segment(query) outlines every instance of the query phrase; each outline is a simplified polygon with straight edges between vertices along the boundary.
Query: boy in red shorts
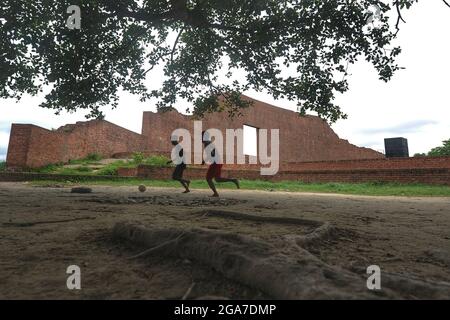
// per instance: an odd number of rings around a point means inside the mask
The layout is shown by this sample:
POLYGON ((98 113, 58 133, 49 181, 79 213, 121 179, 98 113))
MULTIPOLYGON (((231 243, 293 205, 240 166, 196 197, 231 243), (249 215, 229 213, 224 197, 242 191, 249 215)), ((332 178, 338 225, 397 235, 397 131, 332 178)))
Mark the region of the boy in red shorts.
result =
MULTIPOLYGON (((206 176, 206 180, 213 193, 212 197, 219 197, 219 195, 214 184, 212 180, 214 178, 216 182, 220 183, 227 182, 233 182, 239 190, 240 187, 238 179, 232 178, 225 178, 221 177, 221 171, 223 164, 216 163, 218 156, 216 157, 218 151, 216 149, 214 145, 212 145, 211 154, 207 155, 210 160, 211 164, 209 166, 206 176)), ((207 139, 203 141, 205 148, 213 143, 207 139)))

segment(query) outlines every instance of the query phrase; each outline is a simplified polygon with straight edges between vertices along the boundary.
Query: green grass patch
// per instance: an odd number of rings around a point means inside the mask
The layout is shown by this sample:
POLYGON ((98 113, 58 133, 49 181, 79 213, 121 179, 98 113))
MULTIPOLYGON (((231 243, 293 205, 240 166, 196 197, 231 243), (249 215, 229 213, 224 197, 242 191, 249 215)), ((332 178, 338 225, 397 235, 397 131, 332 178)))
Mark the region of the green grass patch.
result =
POLYGON ((88 156, 84 159, 88 161, 93 161, 93 162, 102 160, 103 158, 100 154, 94 153, 90 153, 92 154, 88 154, 88 156))
POLYGON ((82 159, 77 159, 71 160, 70 159, 69 164, 77 165, 76 164, 82 165, 95 164, 99 164, 99 161, 103 159, 101 155, 99 154, 93 153, 91 154, 90 154, 86 157, 82 159))
POLYGON ((141 158, 140 155, 135 154, 132 161, 125 161, 121 160, 115 161, 107 165, 95 172, 95 175, 99 175, 116 176, 119 168, 135 168, 141 164, 157 167, 164 167, 171 166, 166 163, 171 160, 164 156, 153 156, 146 158, 141 158))
POLYGON ((6 162, 4 161, 0 161, 0 172, 2 172, 6 171, 6 162))
POLYGON ((88 175, 92 173, 93 171, 93 169, 89 167, 85 166, 80 166, 72 168, 62 167, 55 172, 55 173, 65 175, 81 175, 85 174, 88 175))
POLYGON ((43 167, 37 168, 29 169, 30 172, 41 173, 45 174, 56 173, 63 167, 63 164, 51 164, 43 167))
POLYGON ((127 168, 135 168, 141 164, 157 167, 164 167, 171 166, 166 163, 171 159, 164 156, 157 156, 145 157, 140 153, 135 153, 132 160, 120 160, 114 161, 108 164, 103 164, 98 162, 102 159, 100 155, 92 154, 83 159, 72 160, 68 163, 71 165, 80 165, 76 167, 68 167, 63 164, 53 164, 35 169, 31 169, 28 171, 33 172, 47 174, 80 175, 105 176, 117 176, 118 172, 118 168, 124 167, 127 168), (96 166, 100 169, 96 170, 88 166, 96 166))
POLYGON ((158 167, 165 167, 170 166, 166 163, 171 160, 167 157, 162 155, 151 156, 149 157, 145 157, 143 153, 134 153, 133 156, 131 163, 137 166, 141 164, 143 164, 158 167))
POLYGON ((117 176, 118 172, 118 168, 124 167, 129 168, 130 168, 138 166, 131 161, 128 161, 118 160, 104 166, 102 168, 95 172, 96 175, 113 176, 117 176))
MULTIPOLYGON (((356 195, 379 196, 419 196, 424 197, 433 196, 450 197, 450 186, 445 186, 414 184, 378 183, 360 183, 356 184, 346 183, 305 183, 294 181, 272 182, 257 180, 241 180, 241 188, 245 190, 280 191, 288 192, 319 193, 330 193, 356 195)), ((181 185, 177 181, 166 180, 120 179, 84 181, 90 185, 125 186, 136 186, 143 184, 149 187, 176 187, 181 189, 181 185)), ((191 189, 209 189, 205 180, 195 180, 191 182, 191 189)), ((235 189, 234 185, 230 183, 224 184, 217 184, 219 189, 235 189)), ((43 185, 55 183, 55 181, 34 181, 33 184, 38 185, 43 185)), ((70 185, 74 183, 66 183, 70 185)))
POLYGON ((65 168, 63 164, 54 164, 50 165, 47 165, 47 166, 36 169, 31 169, 30 172, 40 173, 45 174, 51 174, 72 175, 87 175, 92 174, 93 170, 85 165, 80 166, 76 167, 66 167, 65 168))
POLYGON ((152 157, 145 158, 142 164, 148 165, 156 167, 170 167, 171 165, 166 163, 171 160, 168 157, 164 156, 150 156, 152 157))

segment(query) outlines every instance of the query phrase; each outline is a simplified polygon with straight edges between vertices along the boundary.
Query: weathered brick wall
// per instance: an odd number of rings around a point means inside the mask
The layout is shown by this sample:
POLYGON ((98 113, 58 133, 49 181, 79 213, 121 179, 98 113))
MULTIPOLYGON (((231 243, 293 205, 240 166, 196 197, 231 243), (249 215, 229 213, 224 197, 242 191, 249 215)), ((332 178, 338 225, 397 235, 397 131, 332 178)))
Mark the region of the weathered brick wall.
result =
POLYGON ((318 170, 345 170, 368 169, 414 169, 419 168, 423 169, 430 168, 450 168, 450 156, 445 156, 443 157, 423 157, 401 158, 366 159, 356 160, 327 161, 307 162, 297 163, 293 162, 289 163, 283 163, 281 166, 282 170, 295 171, 318 170))
MULTIPOLYGON (((231 166, 225 165, 223 171, 223 177, 234 177, 244 179, 255 180, 282 181, 287 180, 291 181, 314 182, 345 182, 352 183, 375 182, 416 183, 431 184, 450 185, 450 157, 439 157, 437 158, 406 158, 390 159, 385 161, 377 160, 371 160, 328 162, 317 162, 317 167, 314 167, 314 163, 299 164, 295 169, 292 163, 290 169, 283 168, 274 176, 261 176, 259 169, 255 166, 242 166, 240 170, 236 165, 231 166), (340 166, 335 166, 337 162, 340 166)), ((170 180, 173 168, 158 168, 141 165, 136 172, 137 176, 143 178, 170 180)), ((207 166, 196 166, 188 168, 185 172, 185 177, 189 179, 204 179, 206 175, 207 166)), ((130 172, 126 175, 129 176, 130 172)))
POLYGON ((445 185, 450 185, 450 169, 445 168, 443 169, 377 169, 373 170, 367 169, 345 170, 332 170, 310 171, 285 171, 273 177, 272 181, 277 181, 290 180, 306 182, 343 182, 352 183, 375 182, 389 182, 409 184, 414 183, 428 184, 445 185))
POLYGON ((72 159, 79 159, 84 157, 91 153, 96 153, 106 157, 112 157, 114 154, 124 152, 133 153, 144 149, 145 142, 145 138, 141 135, 123 128, 107 121, 92 121, 88 122, 79 123, 72 131, 66 132, 67 136, 66 148, 67 148, 65 161, 72 159))
POLYGON ((9 167, 21 167, 26 163, 30 140, 32 126, 28 125, 16 124, 12 124, 10 135, 9 145, 8 149, 7 158, 6 160, 9 167))
MULTIPOLYGON (((53 163, 66 162, 72 159, 79 159, 85 157, 90 153, 97 153, 107 157, 117 154, 124 155, 139 151, 148 154, 154 154, 159 153, 169 155, 171 151, 170 136, 173 131, 178 128, 186 128, 193 134, 193 118, 176 112, 159 113, 145 112, 143 116, 142 135, 130 131, 106 121, 99 120, 67 125, 55 131, 51 131, 32 125, 13 125, 8 153, 7 163, 9 167, 38 167, 53 163)), ((203 121, 203 130, 214 128, 218 129, 225 133, 226 129, 239 129, 246 125, 264 129, 280 129, 280 162, 287 162, 320 161, 350 159, 364 159, 385 158, 382 154, 370 149, 357 147, 345 140, 339 139, 327 123, 317 117, 311 116, 299 117, 297 113, 269 105, 255 100, 253 106, 243 111, 243 116, 230 119, 226 113, 215 113, 207 115, 203 121)))
MULTIPOLYGON (((242 117, 229 118, 226 112, 209 114, 202 119, 203 129, 215 128, 221 130, 225 136, 225 129, 237 129, 247 125, 262 129, 280 129, 280 162, 294 162, 317 161, 384 158, 384 155, 371 149, 358 147, 338 137, 326 122, 316 116, 309 116, 301 117, 295 112, 273 106, 253 99, 253 104, 250 108, 243 110, 242 117)), ((142 134, 148 136, 147 146, 149 150, 154 149, 170 151, 172 147, 169 141, 172 131, 178 128, 185 128, 193 134, 193 118, 174 111, 163 113, 144 112, 142 129, 142 134)), ((270 142, 269 144, 269 155, 270 153, 270 142)))
POLYGON ((136 168, 118 168, 118 176, 125 177, 137 177, 138 175, 138 169, 136 168))
MULTIPOLYGON (((274 176, 260 176, 259 170, 238 170, 235 166, 231 167, 225 166, 223 173, 223 177, 234 177, 251 180, 286 181, 319 182, 346 182, 351 183, 374 182, 418 183, 427 184, 446 185, 450 185, 450 168, 442 168, 378 169, 315 170, 295 171, 282 171, 274 176)), ((120 169, 119 174, 125 177, 113 177, 81 176, 23 173, 10 173, 6 172, 0 173, 0 181, 20 181, 43 180, 74 181, 85 181, 103 179, 125 179, 129 177, 137 176, 141 178, 160 180, 166 180, 170 179, 174 168, 157 168, 143 165, 136 169, 120 169)), ((188 168, 185 172, 185 177, 189 179, 205 179, 207 166, 198 166, 193 168, 188 168)))
POLYGON ((32 126, 29 146, 27 156, 27 160, 24 166, 27 167, 41 167, 53 163, 64 162, 65 158, 66 150, 64 149, 66 145, 66 138, 64 135, 51 131, 42 128, 37 126, 32 126))
POLYGON ((63 127, 57 130, 52 131, 33 125, 17 125, 13 124, 7 158, 7 165, 11 168, 20 167, 22 168, 27 167, 31 168, 40 167, 53 163, 67 162, 72 159, 78 159, 83 158, 92 153, 97 153, 107 157, 111 157, 116 153, 123 152, 127 152, 131 153, 145 149, 146 139, 141 135, 130 131, 106 121, 97 121, 84 122, 63 127))

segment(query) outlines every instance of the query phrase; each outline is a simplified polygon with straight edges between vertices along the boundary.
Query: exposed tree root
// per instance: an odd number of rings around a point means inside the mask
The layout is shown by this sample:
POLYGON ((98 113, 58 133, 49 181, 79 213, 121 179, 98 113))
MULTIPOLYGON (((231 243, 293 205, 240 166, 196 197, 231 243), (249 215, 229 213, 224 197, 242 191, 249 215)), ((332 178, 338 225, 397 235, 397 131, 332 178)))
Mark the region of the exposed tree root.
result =
POLYGON ((218 206, 222 207, 246 203, 247 200, 215 198, 176 198, 172 196, 164 196, 159 195, 157 196, 143 196, 121 197, 108 197, 98 196, 90 198, 80 199, 79 202, 92 202, 96 203, 117 205, 130 204, 130 205, 139 204, 159 205, 166 206, 182 206, 193 207, 214 206, 218 206))
POLYGON ((201 229, 193 229, 181 230, 172 228, 162 229, 154 227, 147 228, 125 223, 117 223, 113 230, 113 236, 120 239, 124 239, 149 247, 155 247, 165 242, 169 243, 162 250, 157 252, 161 255, 194 260, 211 267, 225 277, 257 289, 276 299, 311 299, 326 298, 333 299, 362 298, 402 298, 409 297, 450 298, 450 286, 442 284, 431 284, 405 278, 400 279, 390 276, 380 292, 369 291, 366 286, 366 274, 360 275, 328 265, 297 245, 297 253, 290 255, 282 254, 279 249, 268 243, 241 235, 201 229), (419 284, 423 288, 427 288, 426 294, 422 295, 418 292, 409 290, 416 290, 419 284))
POLYGON ((94 217, 80 217, 82 218, 77 218, 61 220, 49 220, 45 221, 27 222, 19 222, 15 223, 11 222, 6 223, 2 223, 2 226, 9 227, 30 227, 36 225, 42 224, 46 224, 63 223, 76 221, 81 220, 91 220, 96 218, 94 217))
POLYGON ((299 225, 306 226, 319 227, 323 225, 323 223, 318 221, 305 219, 286 217, 281 217, 265 216, 246 214, 236 212, 217 210, 206 210, 201 212, 206 216, 211 216, 225 218, 229 218, 237 220, 244 220, 248 221, 272 223, 284 224, 299 225))
POLYGON ((388 273, 384 272, 382 275, 382 284, 386 287, 395 288, 396 290, 405 294, 406 298, 415 299, 450 299, 450 284, 445 282, 428 282, 412 277, 396 274, 388 273))
POLYGON ((439 263, 443 264, 449 268, 450 268, 450 251, 446 251, 434 249, 432 249, 424 252, 425 255, 435 261, 439 263))
POLYGON ((162 243, 156 246, 146 250, 129 258, 130 259, 134 259, 142 257, 146 255, 149 255, 156 252, 156 251, 164 249, 171 244, 177 241, 184 235, 184 231, 183 231, 175 238, 162 243))
POLYGON ((337 235, 336 229, 329 224, 314 220, 286 217, 281 217, 265 216, 246 214, 235 212, 219 210, 206 210, 201 212, 206 216, 211 216, 223 218, 228 218, 238 220, 242 220, 258 222, 271 223, 283 224, 298 225, 316 227, 313 231, 305 235, 294 235, 292 234, 284 236, 288 241, 299 246, 304 246, 312 244, 319 241, 333 238, 337 235))
POLYGON ((324 223, 324 224, 315 229, 311 232, 307 234, 303 235, 285 235, 285 239, 297 245, 302 247, 319 242, 320 241, 334 238, 336 234, 336 229, 328 223, 324 223))

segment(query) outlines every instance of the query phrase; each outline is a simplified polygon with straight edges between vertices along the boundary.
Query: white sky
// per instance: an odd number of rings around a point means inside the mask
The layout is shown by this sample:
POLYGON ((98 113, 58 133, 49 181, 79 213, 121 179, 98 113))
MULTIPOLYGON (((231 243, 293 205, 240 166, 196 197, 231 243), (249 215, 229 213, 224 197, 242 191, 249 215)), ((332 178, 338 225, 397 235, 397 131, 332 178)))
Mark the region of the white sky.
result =
MULTIPOLYGON (((356 145, 369 147, 380 151, 384 149, 384 138, 402 136, 409 140, 410 154, 428 151, 450 137, 450 110, 449 106, 450 82, 450 43, 448 33, 450 29, 450 8, 445 7, 441 0, 422 0, 403 14, 407 24, 402 24, 397 43, 402 47, 403 51, 397 62, 406 69, 398 72, 390 82, 386 83, 379 80, 376 72, 372 66, 364 61, 351 66, 349 80, 350 90, 344 94, 337 97, 336 101, 350 117, 346 120, 341 120, 332 126, 338 135, 356 145)), ((11 123, 31 123, 51 129, 69 123, 86 120, 84 116, 87 112, 79 112, 72 114, 63 113, 57 117, 51 110, 39 108, 38 104, 42 101, 42 97, 24 97, 18 104, 13 100, 0 100, 0 159, 5 159, 11 123)), ((105 109, 107 120, 134 131, 141 132, 142 111, 155 111, 154 100, 142 104, 137 97, 125 93, 120 95, 120 103, 118 108, 114 110, 105 109)), ((275 101, 267 94, 249 91, 245 93, 252 97, 287 109, 296 110, 295 103, 281 100, 275 101)), ((160 82, 160 73, 155 73, 148 84, 160 82)), ((177 109, 183 113, 187 105, 180 105, 177 109)))
POLYGON ((253 127, 245 125, 243 127, 243 154, 246 155, 254 156, 258 156, 257 129, 253 127))

